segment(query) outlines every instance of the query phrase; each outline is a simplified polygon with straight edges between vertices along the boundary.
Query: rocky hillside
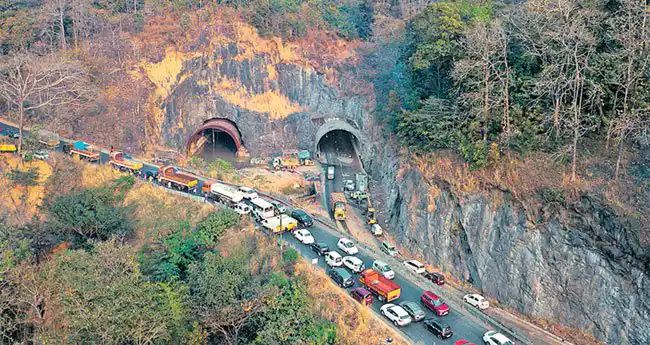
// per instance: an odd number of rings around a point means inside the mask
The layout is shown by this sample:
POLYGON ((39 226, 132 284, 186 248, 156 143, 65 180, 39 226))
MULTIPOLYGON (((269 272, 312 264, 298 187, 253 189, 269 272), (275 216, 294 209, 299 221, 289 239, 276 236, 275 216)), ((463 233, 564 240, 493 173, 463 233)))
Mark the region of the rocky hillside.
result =
MULTIPOLYGON (((398 152, 390 145, 380 144, 367 154, 366 164, 385 196, 382 206, 387 211, 386 224, 401 246, 459 279, 466 281, 500 304, 537 319, 548 320, 588 332, 611 344, 641 344, 650 342, 650 264, 647 218, 647 210, 627 216, 613 207, 605 194, 578 190, 570 197, 565 190, 548 188, 562 180, 562 175, 548 176, 549 181, 525 182, 534 177, 516 176, 527 173, 520 168, 505 172, 497 168, 491 176, 470 172, 465 165, 443 155, 425 159, 398 152)), ((530 170, 544 171, 537 176, 552 175, 553 170, 539 158, 538 165, 533 158, 520 164, 531 164, 530 170)), ((638 198, 647 198, 647 189, 640 188, 638 198)))

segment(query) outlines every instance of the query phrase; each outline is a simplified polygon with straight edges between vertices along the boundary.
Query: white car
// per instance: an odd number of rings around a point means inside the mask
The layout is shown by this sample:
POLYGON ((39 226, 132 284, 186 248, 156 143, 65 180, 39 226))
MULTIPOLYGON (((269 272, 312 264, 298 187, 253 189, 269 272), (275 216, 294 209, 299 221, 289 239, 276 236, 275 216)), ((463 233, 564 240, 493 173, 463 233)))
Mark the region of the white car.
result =
POLYGON ((403 262, 407 268, 411 270, 415 273, 418 274, 424 274, 426 270, 423 264, 416 260, 407 260, 403 262))
POLYGON ((312 235, 308 230, 304 229, 299 229, 294 231, 294 237, 299 241, 304 244, 310 245, 310 244, 314 243, 314 239, 312 235))
POLYGON ((488 345, 514 345, 514 343, 508 338, 504 335, 495 331, 489 331, 485 333, 483 337, 483 341, 488 345))
POLYGON ((49 157, 49 153, 46 151, 41 150, 34 152, 32 155, 33 158, 41 160, 47 160, 49 157))
POLYGON ((352 241, 346 238, 342 238, 337 242, 337 247, 347 254, 350 255, 354 255, 358 253, 358 249, 352 241))
POLYGON ((395 278, 395 274, 394 272, 388 264, 384 262, 379 260, 375 260, 372 265, 372 269, 378 272, 384 276, 386 278, 391 280, 395 278))
POLYGON ((238 203, 233 206, 232 207, 233 210, 241 216, 246 215, 250 213, 252 209, 249 205, 242 203, 238 203))
POLYGON ((378 224, 372 224, 370 228, 370 232, 375 236, 381 236, 383 235, 383 231, 382 227, 378 224))
POLYGON ((259 197, 257 193, 254 189, 248 187, 242 186, 240 188, 239 186, 239 191, 242 193, 244 198, 250 200, 254 199, 259 197))
POLYGON ((354 191, 355 187, 355 184, 353 180, 346 180, 344 184, 344 190, 349 191, 354 191))
POLYGON ((400 306, 393 304, 389 303, 383 305, 380 309, 381 314, 390 320, 397 326, 405 326, 411 323, 412 320, 409 314, 400 306))
POLYGON ((394 245, 391 244, 385 241, 383 241, 380 245, 380 249, 388 255, 393 257, 398 255, 398 252, 394 245))
POLYGON ((464 296, 463 297, 463 301, 479 309, 483 310, 488 308, 489 306, 489 301, 482 296, 477 294, 468 294, 464 296))
POLYGON ((342 260, 344 266, 349 269, 354 273, 358 273, 362 272, 365 268, 365 266, 362 260, 354 256, 344 256, 342 260))
POLYGON ((325 261, 329 267, 339 267, 343 265, 342 258, 342 257, 338 252, 334 251, 329 251, 325 256, 325 261))

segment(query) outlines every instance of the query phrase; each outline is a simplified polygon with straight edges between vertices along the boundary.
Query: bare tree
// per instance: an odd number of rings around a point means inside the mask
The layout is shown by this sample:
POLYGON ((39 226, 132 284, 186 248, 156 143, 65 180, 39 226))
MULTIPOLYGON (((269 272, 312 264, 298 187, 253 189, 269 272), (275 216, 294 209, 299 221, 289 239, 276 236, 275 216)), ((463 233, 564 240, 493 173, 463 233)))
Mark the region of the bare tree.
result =
POLYGON ((461 102, 465 104, 479 121, 481 126, 480 130, 483 142, 487 141, 488 131, 491 123, 500 117, 504 131, 508 136, 510 132, 509 105, 509 67, 507 61, 507 36, 498 20, 492 23, 478 23, 468 30, 463 41, 465 53, 465 57, 455 63, 453 75, 456 82, 461 88, 461 102))
POLYGON ((74 61, 68 60, 53 54, 42 57, 27 53, 22 53, 11 56, 0 64, 0 94, 10 106, 17 108, 17 120, 19 124, 19 134, 18 153, 22 151, 23 135, 23 128, 35 111, 46 107, 69 106, 79 105, 87 100, 93 94, 93 90, 88 81, 88 76, 82 67, 74 61))
POLYGON ((613 130, 618 140, 617 157, 615 166, 614 177, 618 179, 625 143, 629 136, 638 133, 649 125, 648 110, 644 105, 644 98, 649 96, 643 92, 644 88, 649 86, 646 79, 649 72, 650 62, 650 30, 648 30, 646 8, 642 2, 635 0, 622 0, 619 4, 619 8, 610 21, 612 35, 611 39, 618 44, 618 48, 614 54, 616 61, 622 62, 615 65, 614 78, 613 82, 616 88, 616 92, 620 97, 613 122, 613 130))
POLYGON ((65 23, 65 19, 70 6, 69 0, 46 0, 44 4, 44 9, 47 13, 52 19, 52 23, 56 23, 58 27, 58 33, 60 45, 60 49, 65 49, 67 48, 65 23))

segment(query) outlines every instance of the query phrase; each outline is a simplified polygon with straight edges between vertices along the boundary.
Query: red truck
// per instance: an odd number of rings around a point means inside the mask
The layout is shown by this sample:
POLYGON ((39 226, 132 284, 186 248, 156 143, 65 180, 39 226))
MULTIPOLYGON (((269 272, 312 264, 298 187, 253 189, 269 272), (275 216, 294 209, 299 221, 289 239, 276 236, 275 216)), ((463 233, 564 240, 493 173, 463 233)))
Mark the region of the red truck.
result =
POLYGON ((391 280, 386 278, 378 272, 372 269, 367 269, 361 273, 359 279, 360 283, 373 293, 377 295, 379 300, 389 302, 394 300, 400 297, 401 291, 400 286, 391 280))
POLYGON ((198 183, 198 178, 192 174, 184 172, 177 168, 173 166, 165 166, 159 170, 158 177, 158 181, 169 188, 173 188, 181 190, 194 191, 194 190, 198 183))

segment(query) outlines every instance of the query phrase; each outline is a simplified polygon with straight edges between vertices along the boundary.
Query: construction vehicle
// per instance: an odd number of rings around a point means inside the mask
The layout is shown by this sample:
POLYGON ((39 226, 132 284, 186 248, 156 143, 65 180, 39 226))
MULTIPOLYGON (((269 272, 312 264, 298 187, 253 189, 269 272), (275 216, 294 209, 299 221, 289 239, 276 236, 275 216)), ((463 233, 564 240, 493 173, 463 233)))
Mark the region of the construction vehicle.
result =
POLYGON ((356 203, 360 203, 363 201, 368 199, 368 195, 366 192, 362 192, 357 190, 350 193, 350 198, 356 201, 358 202, 356 203))
POLYGON ((128 157, 122 152, 112 152, 110 155, 110 165, 114 168, 124 172, 128 172, 132 174, 139 174, 143 166, 143 163, 134 160, 128 157))
POLYGON ((331 193, 331 206, 334 219, 338 221, 344 221, 346 218, 346 199, 344 193, 340 192, 331 193))
POLYGON ((376 211, 374 207, 372 205, 370 199, 367 199, 367 206, 365 212, 366 220, 367 224, 372 225, 377 223, 376 215, 376 211))
POLYGON ((4 143, 0 143, 0 153, 12 153, 17 151, 17 149, 15 145, 13 144, 4 143))
POLYGON ((171 189, 176 189, 186 191, 195 192, 195 188, 198 183, 197 177, 189 173, 181 171, 181 170, 173 166, 167 166, 160 169, 157 177, 160 184, 166 186, 171 189))
POLYGON ((302 150, 298 152, 298 157, 300 165, 309 166, 313 166, 315 162, 311 159, 311 155, 309 151, 307 150, 302 150))
POLYGON ((275 170, 287 169, 290 170, 294 169, 300 165, 300 162, 298 156, 298 150, 284 150, 281 156, 275 157, 273 160, 273 166, 275 170))
POLYGON ((401 293, 401 288, 398 284, 387 278, 378 272, 372 269, 367 269, 360 274, 359 280, 361 284, 373 293, 378 296, 378 299, 383 302, 390 302, 400 297, 401 293))
POLYGON ((69 152, 74 158, 81 160, 86 160, 92 162, 100 162, 100 154, 98 150, 92 147, 92 145, 82 141, 76 141, 72 146, 69 152))

